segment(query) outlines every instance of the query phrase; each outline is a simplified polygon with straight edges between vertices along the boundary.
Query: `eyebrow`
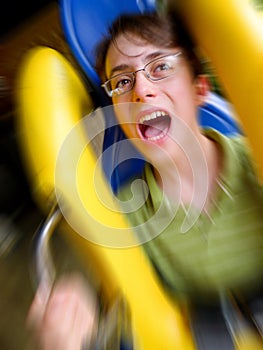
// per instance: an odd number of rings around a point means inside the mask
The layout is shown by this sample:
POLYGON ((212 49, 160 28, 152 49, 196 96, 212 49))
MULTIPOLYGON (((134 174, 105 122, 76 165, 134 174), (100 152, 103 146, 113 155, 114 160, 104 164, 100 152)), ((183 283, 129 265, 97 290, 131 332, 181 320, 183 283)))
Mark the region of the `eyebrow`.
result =
POLYGON ((126 64, 123 64, 116 66, 112 69, 111 70, 109 75, 109 79, 110 78, 115 75, 116 72, 119 72, 127 70, 130 66, 129 66, 126 64))
MULTIPOLYGON (((131 67, 129 65, 125 64, 121 64, 111 69, 109 76, 109 78, 112 78, 117 72, 128 71, 128 69, 130 69, 129 71, 132 71, 131 67)), ((152 60, 153 60, 156 58, 164 56, 169 53, 166 52, 168 51, 156 51, 154 52, 149 54, 144 58, 145 64, 146 64, 152 60)))

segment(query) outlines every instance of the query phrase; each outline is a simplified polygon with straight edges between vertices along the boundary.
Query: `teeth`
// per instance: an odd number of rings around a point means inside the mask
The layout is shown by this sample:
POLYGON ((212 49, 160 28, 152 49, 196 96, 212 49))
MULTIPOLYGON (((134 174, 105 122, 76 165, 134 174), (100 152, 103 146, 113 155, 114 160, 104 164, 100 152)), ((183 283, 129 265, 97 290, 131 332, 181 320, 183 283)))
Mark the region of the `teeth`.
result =
POLYGON ((150 141, 156 141, 162 138, 167 134, 163 132, 162 133, 156 136, 150 137, 146 140, 150 141))
POLYGON ((156 111, 150 114, 146 115, 144 115, 141 119, 140 117, 139 123, 142 124, 147 121, 155 119, 162 116, 164 116, 167 114, 163 111, 156 111))

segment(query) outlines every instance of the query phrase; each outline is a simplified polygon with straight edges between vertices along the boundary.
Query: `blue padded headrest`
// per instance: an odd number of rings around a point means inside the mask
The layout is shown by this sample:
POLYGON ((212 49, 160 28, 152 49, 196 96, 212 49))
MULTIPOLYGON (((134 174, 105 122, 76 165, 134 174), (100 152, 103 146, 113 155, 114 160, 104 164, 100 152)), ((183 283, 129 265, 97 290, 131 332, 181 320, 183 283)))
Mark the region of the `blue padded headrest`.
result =
POLYGON ((70 0, 60 0, 60 10, 61 18, 64 34, 74 56, 82 69, 88 78, 93 89, 97 92, 98 96, 102 96, 105 101, 105 97, 104 93, 100 87, 100 80, 94 69, 95 55, 95 49, 98 43, 107 32, 109 26, 120 14, 129 13, 153 12, 156 8, 155 0, 70 0))
POLYGON ((199 121, 200 125, 204 128, 212 128, 218 131, 227 136, 232 136, 242 133, 242 131, 238 122, 235 118, 235 113, 231 104, 226 100, 220 96, 214 93, 210 93, 209 97, 207 100, 205 105, 199 108, 199 121))
MULTIPOLYGON (((105 118, 106 126, 103 149, 102 160, 102 165, 108 181, 111 185, 113 192, 117 192, 119 188, 129 180, 138 177, 142 174, 145 163, 144 159, 140 152, 134 147, 130 141, 127 141, 126 137, 121 128, 117 123, 113 113, 105 118)), ((199 122, 202 128, 212 128, 227 136, 233 136, 242 132, 237 120, 234 117, 234 112, 231 105, 223 98, 213 93, 211 93, 205 105, 199 108, 199 122)))

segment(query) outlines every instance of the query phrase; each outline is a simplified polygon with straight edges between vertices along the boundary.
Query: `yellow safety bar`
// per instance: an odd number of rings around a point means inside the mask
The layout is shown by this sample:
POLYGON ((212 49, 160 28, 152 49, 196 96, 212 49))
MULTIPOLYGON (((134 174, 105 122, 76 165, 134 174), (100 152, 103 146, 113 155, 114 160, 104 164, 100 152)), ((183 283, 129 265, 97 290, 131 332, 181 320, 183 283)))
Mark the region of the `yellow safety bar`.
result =
POLYGON ((88 144, 85 132, 78 125, 79 119, 92 109, 92 103, 78 75, 64 57, 54 50, 47 48, 38 47, 27 53, 21 68, 21 73, 18 79, 18 126, 20 134, 20 142, 25 164, 32 186, 34 196, 41 207, 45 209, 49 200, 54 200, 54 188, 65 205, 66 214, 82 229, 84 237, 88 233, 92 239, 93 235, 107 234, 113 236, 123 234, 126 238, 127 248, 113 248, 93 243, 75 234, 70 235, 73 246, 89 254, 90 250, 103 261, 104 272, 100 272, 113 289, 119 289, 127 301, 131 309, 136 348, 153 350, 166 349, 181 349, 190 350, 195 349, 191 334, 185 319, 176 303, 169 300, 166 296, 142 249, 135 240, 134 235, 124 217, 120 213, 102 173, 96 169, 96 160, 92 147, 88 144), (57 158, 64 143, 74 127, 73 144, 70 142, 67 155, 63 160, 59 173, 66 176, 55 176, 57 158), (96 170, 96 184, 111 208, 104 205, 97 196, 94 186, 94 174, 96 170), (77 168, 71 166, 75 164, 77 154, 77 168))
POLYGON ((251 0, 188 0, 186 5, 185 0, 171 0, 170 3, 174 6, 178 6, 179 10, 184 17, 190 29, 204 51, 211 60, 223 86, 229 98, 235 106, 237 112, 242 122, 244 130, 249 139, 253 152, 261 179, 263 179, 263 161, 262 142, 263 120, 263 22, 262 13, 253 8, 251 0))
MULTIPOLYGON (((190 30, 204 52, 211 60, 213 66, 216 70, 221 83, 228 95, 229 100, 233 103, 242 123, 242 126, 249 140, 255 159, 255 164, 258 170, 259 175, 263 180, 263 154, 262 150, 263 114, 263 23, 262 12, 257 11, 252 5, 252 1, 248 0, 188 0, 186 5, 184 0, 170 0, 170 5, 176 7, 184 18, 190 30)), ((237 335, 236 344, 237 349, 242 350, 259 350, 263 348, 262 341, 250 331, 244 332, 244 329, 241 334, 237 335)))

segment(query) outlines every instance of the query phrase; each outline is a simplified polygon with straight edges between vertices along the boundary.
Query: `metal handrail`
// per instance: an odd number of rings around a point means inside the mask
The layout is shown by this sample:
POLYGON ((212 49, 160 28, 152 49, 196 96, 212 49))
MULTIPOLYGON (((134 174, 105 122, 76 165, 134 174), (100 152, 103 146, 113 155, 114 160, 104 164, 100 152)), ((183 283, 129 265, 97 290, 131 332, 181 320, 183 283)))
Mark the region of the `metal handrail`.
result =
POLYGON ((56 202, 47 217, 40 226, 36 233, 35 238, 35 244, 34 248, 35 254, 34 258, 36 279, 37 281, 37 285, 41 287, 41 297, 45 300, 47 300, 49 296, 55 279, 56 273, 50 248, 50 239, 55 229, 57 228, 58 224, 62 218, 62 214, 56 202))

